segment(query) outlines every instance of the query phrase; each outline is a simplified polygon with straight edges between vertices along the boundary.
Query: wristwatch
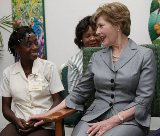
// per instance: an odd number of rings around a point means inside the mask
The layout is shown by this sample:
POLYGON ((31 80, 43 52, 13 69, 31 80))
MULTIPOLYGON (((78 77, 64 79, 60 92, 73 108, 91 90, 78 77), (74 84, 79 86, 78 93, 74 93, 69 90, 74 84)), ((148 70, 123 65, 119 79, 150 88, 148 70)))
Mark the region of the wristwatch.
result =
POLYGON ((122 116, 118 113, 117 115, 118 117, 122 124, 124 121, 124 120, 123 116, 122 116))

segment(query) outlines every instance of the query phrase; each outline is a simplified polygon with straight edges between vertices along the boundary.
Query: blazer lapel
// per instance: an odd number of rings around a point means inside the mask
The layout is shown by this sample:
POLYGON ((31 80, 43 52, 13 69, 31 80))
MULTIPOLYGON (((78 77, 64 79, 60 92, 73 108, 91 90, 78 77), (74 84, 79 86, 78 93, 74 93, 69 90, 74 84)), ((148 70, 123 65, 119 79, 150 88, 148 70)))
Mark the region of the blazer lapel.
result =
POLYGON ((121 68, 127 63, 130 61, 128 60, 131 60, 137 52, 138 51, 137 48, 137 44, 135 43, 130 39, 129 40, 128 45, 125 47, 117 63, 115 63, 115 71, 117 71, 121 68))
POLYGON ((104 49, 102 54, 101 55, 102 59, 107 66, 113 71, 115 71, 114 67, 111 56, 112 56, 112 50, 109 46, 109 48, 104 49))

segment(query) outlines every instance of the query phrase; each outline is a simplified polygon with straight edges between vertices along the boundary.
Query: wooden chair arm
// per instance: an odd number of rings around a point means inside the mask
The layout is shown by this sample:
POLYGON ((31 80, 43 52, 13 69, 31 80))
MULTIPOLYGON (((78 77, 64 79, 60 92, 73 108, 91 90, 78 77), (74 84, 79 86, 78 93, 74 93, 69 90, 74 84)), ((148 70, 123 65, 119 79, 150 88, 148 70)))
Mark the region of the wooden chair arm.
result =
POLYGON ((47 116, 44 120, 46 122, 55 122, 55 132, 54 136, 64 136, 65 134, 64 133, 64 129, 62 121, 63 119, 64 118, 76 112, 76 110, 74 109, 69 108, 65 108, 61 110, 52 114, 52 115, 47 116))
POLYGON ((43 120, 46 122, 58 122, 56 121, 61 120, 66 117, 76 112, 76 110, 74 109, 69 108, 65 108, 61 110, 52 114, 53 115, 50 115, 43 120))

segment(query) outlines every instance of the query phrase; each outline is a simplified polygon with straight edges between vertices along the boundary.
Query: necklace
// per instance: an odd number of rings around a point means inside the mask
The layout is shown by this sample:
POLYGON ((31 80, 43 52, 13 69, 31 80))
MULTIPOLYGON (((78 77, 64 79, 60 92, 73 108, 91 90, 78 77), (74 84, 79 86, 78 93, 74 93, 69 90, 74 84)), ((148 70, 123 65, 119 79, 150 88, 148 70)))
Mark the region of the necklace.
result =
POLYGON ((121 55, 117 56, 116 56, 112 54, 112 58, 114 63, 118 61, 120 56, 121 55))
POLYGON ((112 55, 113 58, 119 58, 121 56, 118 56, 112 55))

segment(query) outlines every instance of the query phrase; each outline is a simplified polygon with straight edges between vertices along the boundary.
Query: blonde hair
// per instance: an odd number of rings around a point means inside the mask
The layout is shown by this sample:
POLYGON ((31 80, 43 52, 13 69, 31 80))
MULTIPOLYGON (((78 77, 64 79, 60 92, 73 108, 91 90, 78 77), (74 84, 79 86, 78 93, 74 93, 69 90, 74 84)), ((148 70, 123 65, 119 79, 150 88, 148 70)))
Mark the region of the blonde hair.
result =
POLYGON ((103 16, 105 20, 111 23, 112 25, 117 26, 119 25, 122 32, 124 34, 127 36, 129 36, 130 32, 131 21, 130 18, 130 13, 127 7, 123 4, 119 2, 115 2, 111 3, 105 4, 99 7, 93 15, 92 18, 92 19, 95 23, 99 17, 102 16, 103 16))

